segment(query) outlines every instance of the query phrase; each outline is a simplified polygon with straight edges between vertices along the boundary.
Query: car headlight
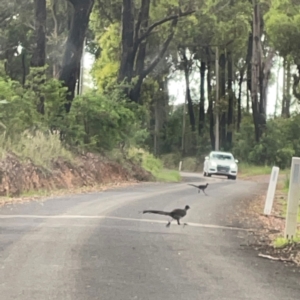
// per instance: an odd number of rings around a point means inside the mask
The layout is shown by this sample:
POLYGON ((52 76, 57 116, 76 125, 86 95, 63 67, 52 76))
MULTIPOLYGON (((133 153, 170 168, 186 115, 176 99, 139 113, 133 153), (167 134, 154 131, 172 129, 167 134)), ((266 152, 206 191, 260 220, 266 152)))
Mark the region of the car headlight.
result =
POLYGON ((217 163, 213 161, 211 161, 211 167, 216 167, 217 165, 217 163))
POLYGON ((237 167, 237 165, 235 164, 231 164, 230 167, 232 169, 236 169, 237 167))

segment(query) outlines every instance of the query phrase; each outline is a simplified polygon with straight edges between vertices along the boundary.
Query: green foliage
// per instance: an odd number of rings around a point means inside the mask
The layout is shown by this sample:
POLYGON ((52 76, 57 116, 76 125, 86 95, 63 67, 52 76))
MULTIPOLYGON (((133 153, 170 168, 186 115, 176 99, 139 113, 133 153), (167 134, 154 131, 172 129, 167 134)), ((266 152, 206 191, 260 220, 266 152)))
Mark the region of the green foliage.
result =
POLYGON ((100 57, 94 63, 92 73, 96 83, 100 91, 103 91, 112 87, 116 80, 120 62, 119 63, 120 49, 120 23, 114 23, 109 26, 101 37, 99 38, 98 43, 102 50, 100 57))
POLYGON ((238 164, 239 172, 239 176, 244 177, 252 176, 261 175, 271 174, 271 167, 266 165, 261 165, 259 166, 243 162, 238 164))
POLYGON ((128 146, 133 145, 138 145, 142 144, 147 136, 147 132, 140 127, 144 113, 143 108, 133 103, 130 103, 124 99, 118 91, 114 91, 110 96, 93 92, 74 99, 70 113, 67 115, 62 129, 69 144, 94 151, 105 150, 110 150, 117 146, 119 142, 125 142, 128 146))
POLYGON ((259 143, 255 143, 253 132, 253 125, 249 117, 244 119, 242 123, 240 132, 236 135, 236 139, 233 150, 236 157, 241 161, 247 162, 258 165, 276 165, 282 169, 287 168, 290 166, 292 156, 300 154, 300 142, 298 138, 299 122, 299 118, 297 115, 288 119, 278 118, 269 120, 267 123, 267 129, 259 143))
POLYGON ((70 113, 66 114, 64 106, 66 97, 66 89, 61 86, 61 83, 54 79, 50 79, 46 80, 41 69, 33 69, 27 79, 26 87, 22 87, 20 83, 6 78, 0 77, 0 100, 6 100, 7 103, 1 103, 0 118, 0 131, 10 138, 14 139, 27 130, 34 130, 39 129, 43 131, 50 129, 53 132, 62 132, 61 137, 64 142, 72 146, 77 146, 83 149, 93 151, 110 150, 117 146, 121 142, 125 142, 126 146, 133 145, 142 145, 148 136, 147 130, 141 127, 145 120, 146 112, 144 108, 133 103, 129 103, 119 91, 116 87, 110 95, 104 95, 97 92, 92 92, 83 96, 74 99, 70 113), (45 114, 42 115, 37 112, 37 105, 40 100, 40 96, 44 96, 45 106, 45 114))
POLYGON ((268 36, 273 47, 278 50, 281 56, 286 57, 291 54, 295 58, 300 58, 299 54, 300 42, 300 3, 296 4, 296 2, 293 3, 289 0, 276 0, 271 2, 271 6, 268 12, 264 15, 266 29, 268 36))
POLYGON ((0 77, 0 98, 1 100, 5 99, 8 103, 4 105, 0 111, 0 120, 5 126, 5 131, 10 135, 16 134, 20 133, 25 130, 31 128, 38 123, 39 117, 31 97, 31 93, 24 90, 22 86, 18 82, 7 79, 0 77))
POLYGON ((129 158, 130 158, 141 165, 144 169, 150 172, 158 181, 171 182, 177 182, 181 179, 180 175, 178 171, 165 169, 163 167, 163 162, 152 154, 142 149, 134 148, 130 148, 129 151, 129 158))
POLYGON ((284 191, 288 191, 289 190, 290 180, 289 176, 287 174, 284 181, 284 191))
POLYGON ((50 79, 46 80, 44 73, 45 68, 33 68, 27 79, 27 83, 24 87, 18 82, 4 77, 0 77, 0 100, 6 100, 7 102, 0 111, 0 122, 5 125, 5 131, 8 136, 12 137, 21 133, 25 130, 34 128, 47 129, 56 127, 59 120, 63 118, 62 114, 65 114, 64 107, 66 93, 66 89, 62 87, 61 83, 55 79, 50 79), (37 112, 37 105, 40 100, 40 96, 44 96, 45 110, 45 115, 42 115, 37 112), (40 84, 42 80, 44 83, 40 84))
POLYGON ((181 179, 180 173, 179 172, 174 170, 170 170, 162 169, 161 171, 155 174, 155 176, 158 181, 167 182, 179 182, 181 179))
POLYGON ((62 158, 66 161, 72 161, 73 157, 72 153, 66 149, 63 145, 60 140, 59 134, 53 134, 50 132, 32 131, 26 130, 26 131, 12 138, 4 133, 0 135, 0 149, 1 157, 3 158, 7 152, 11 152, 17 155, 20 159, 25 160, 30 160, 36 165, 41 166, 47 169, 51 169, 53 161, 58 158, 62 158))
MULTIPOLYGON (((291 244, 291 241, 281 236, 279 237, 278 237, 274 240, 273 244, 275 248, 283 248, 291 244)), ((294 238, 292 242, 295 243, 300 243, 300 237, 299 232, 297 232, 297 236, 294 238)))

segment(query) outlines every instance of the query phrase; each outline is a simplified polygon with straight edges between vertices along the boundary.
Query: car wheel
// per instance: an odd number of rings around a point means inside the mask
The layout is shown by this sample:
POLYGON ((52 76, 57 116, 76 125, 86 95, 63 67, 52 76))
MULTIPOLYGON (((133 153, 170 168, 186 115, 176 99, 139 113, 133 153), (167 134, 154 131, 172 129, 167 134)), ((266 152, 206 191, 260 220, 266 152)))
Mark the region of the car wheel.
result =
POLYGON ((232 176, 232 180, 236 180, 236 176, 232 176))
POLYGON ((210 177, 211 177, 211 174, 207 173, 207 176, 210 177))
POLYGON ((203 172, 203 176, 206 177, 206 172, 203 172))

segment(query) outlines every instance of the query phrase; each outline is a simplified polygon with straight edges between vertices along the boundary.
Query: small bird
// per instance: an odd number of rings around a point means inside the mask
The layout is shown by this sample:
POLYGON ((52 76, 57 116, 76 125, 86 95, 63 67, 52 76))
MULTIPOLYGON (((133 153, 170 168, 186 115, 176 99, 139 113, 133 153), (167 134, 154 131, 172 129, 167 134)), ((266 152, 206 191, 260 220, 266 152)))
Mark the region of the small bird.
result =
MULTIPOLYGON (((173 211, 169 212, 154 210, 145 210, 144 209, 143 214, 148 213, 150 213, 164 215, 170 216, 172 219, 167 223, 166 227, 168 227, 170 226, 173 219, 177 221, 178 225, 181 225, 180 220, 182 218, 187 215, 187 210, 191 208, 187 205, 186 205, 184 209, 174 209, 173 211)), ((187 225, 189 224, 184 223, 183 226, 187 225)))
POLYGON ((209 184, 207 182, 206 185, 200 185, 188 184, 188 185, 198 188, 198 193, 202 192, 200 191, 202 190, 206 196, 207 194, 206 195, 205 190, 209 184))

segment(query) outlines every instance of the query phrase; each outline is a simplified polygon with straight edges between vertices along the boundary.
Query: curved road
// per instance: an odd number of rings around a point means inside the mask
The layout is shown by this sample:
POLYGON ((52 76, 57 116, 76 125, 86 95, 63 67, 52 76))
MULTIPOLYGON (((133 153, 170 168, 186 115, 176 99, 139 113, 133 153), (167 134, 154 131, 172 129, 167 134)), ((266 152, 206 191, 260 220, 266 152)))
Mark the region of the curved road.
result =
POLYGON ((247 230, 229 221, 237 202, 247 197, 252 197, 258 188, 257 182, 196 178, 187 173, 186 181, 193 183, 209 181, 208 196, 198 194, 195 188, 188 186, 186 182, 174 184, 149 183, 97 193, 55 198, 42 202, 34 202, 7 206, 0 208, 0 299, 40 300, 47 299, 72 300, 125 300, 129 299, 150 300, 190 300, 194 299, 213 300, 259 300, 300 299, 300 276, 298 270, 280 263, 264 260, 258 257, 254 251, 240 246, 247 237, 247 230), (171 210, 178 207, 183 207, 187 204, 191 207, 185 219, 189 226, 184 227, 172 224, 170 228, 165 228, 168 218, 163 216, 138 213, 145 209, 171 210))

